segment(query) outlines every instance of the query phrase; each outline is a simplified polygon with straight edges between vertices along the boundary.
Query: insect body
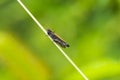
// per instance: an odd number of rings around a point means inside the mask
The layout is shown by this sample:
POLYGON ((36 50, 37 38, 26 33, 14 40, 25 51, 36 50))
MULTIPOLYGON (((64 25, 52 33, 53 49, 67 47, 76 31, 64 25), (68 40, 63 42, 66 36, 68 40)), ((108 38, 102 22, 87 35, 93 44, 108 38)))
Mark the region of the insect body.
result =
POLYGON ((53 30, 47 29, 47 33, 52 39, 52 40, 62 47, 64 48, 69 47, 69 44, 67 43, 59 37, 53 32, 51 31, 53 30))

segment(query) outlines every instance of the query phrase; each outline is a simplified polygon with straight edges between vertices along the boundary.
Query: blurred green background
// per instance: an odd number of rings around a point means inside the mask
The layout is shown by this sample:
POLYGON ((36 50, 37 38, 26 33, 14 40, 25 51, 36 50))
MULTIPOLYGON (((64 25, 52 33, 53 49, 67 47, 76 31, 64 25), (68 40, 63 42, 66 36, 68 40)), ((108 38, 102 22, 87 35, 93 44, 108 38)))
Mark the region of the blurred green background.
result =
MULTIPOLYGON (((120 80, 120 0, 22 0, 22 1, 32 13, 45 28, 46 29, 50 28, 54 31, 69 43, 71 47, 64 49, 64 50, 70 58, 74 61, 87 77, 91 80, 120 80)), ((53 44, 49 39, 24 10, 16 0, 0 0, 0 80, 84 80, 83 78, 73 67, 53 44)))

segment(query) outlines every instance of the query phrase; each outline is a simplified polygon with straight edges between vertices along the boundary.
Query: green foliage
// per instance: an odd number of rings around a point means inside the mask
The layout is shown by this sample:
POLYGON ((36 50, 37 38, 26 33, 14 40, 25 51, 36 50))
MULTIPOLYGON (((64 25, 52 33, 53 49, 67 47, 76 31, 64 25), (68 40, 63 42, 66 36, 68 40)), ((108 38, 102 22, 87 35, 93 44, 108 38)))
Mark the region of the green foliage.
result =
MULTIPOLYGON (((64 49, 65 51, 71 58, 88 77, 91 80, 119 80, 120 78, 120 68, 119 70, 120 64, 120 1, 118 0, 22 0, 23 2, 33 14, 46 29, 50 28, 63 38, 66 41, 70 44, 70 48, 64 49)), ((51 72, 51 80, 81 80, 83 79, 78 73, 64 57, 56 48, 43 32, 38 27, 35 23, 19 4, 14 0, 9 1, 7 0, 1 0, 0 3, 0 32, 4 31, 6 33, 10 33, 15 35, 14 39, 19 43, 18 38, 22 43, 23 44, 19 44, 23 46, 27 45, 25 49, 27 48, 30 50, 31 54, 42 60, 50 70, 51 72)), ((0 72, 0 78, 4 77, 3 80, 6 76, 9 77, 11 76, 11 71, 10 73, 8 68, 8 70, 5 69, 3 65, 5 63, 0 61, 0 72), (1 76, 2 75, 4 75, 4 73, 8 74, 4 76, 1 76)), ((5 50, 6 48, 8 53, 12 52, 14 56, 17 53, 15 49, 17 49, 16 48, 11 51, 10 47, 6 46, 7 42, 6 41, 4 47, 0 47, 0 49, 4 48, 5 50)), ((22 62, 19 63, 26 63, 26 66, 28 66, 27 62, 20 61, 22 62)), ((14 44, 14 41, 9 44, 14 44)), ((19 56, 17 58, 21 60, 19 56)), ((1 41, 1 37, 0 35, 0 39, 1 41)), ((7 40, 11 40, 11 38, 7 40)), ((15 77, 16 80, 16 78, 14 75, 13 78, 15 77)), ((7 59, 7 57, 4 58, 7 59)), ((0 53, 1 55, 1 50, 0 53)), ((15 75, 17 74, 12 74, 15 75)))

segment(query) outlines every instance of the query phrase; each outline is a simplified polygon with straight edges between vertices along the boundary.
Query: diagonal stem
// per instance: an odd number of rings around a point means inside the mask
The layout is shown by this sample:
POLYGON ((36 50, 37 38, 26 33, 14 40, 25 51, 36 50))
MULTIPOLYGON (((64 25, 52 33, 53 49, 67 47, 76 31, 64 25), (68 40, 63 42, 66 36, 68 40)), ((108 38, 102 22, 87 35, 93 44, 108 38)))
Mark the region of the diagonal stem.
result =
POLYGON ((57 44, 51 39, 47 33, 47 32, 44 28, 32 14, 21 1, 22 0, 17 0, 18 2, 27 13, 34 21, 38 26, 41 30, 42 28, 42 30, 50 39, 59 50, 69 62, 79 73, 85 80, 89 80, 88 79, 86 76, 78 67, 70 58, 57 44))

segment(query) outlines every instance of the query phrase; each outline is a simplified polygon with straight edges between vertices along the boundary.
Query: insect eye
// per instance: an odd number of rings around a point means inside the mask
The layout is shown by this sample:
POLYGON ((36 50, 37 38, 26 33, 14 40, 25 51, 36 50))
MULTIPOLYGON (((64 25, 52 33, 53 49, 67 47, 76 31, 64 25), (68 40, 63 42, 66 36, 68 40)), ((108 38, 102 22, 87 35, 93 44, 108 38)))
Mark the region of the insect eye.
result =
POLYGON ((47 31, 48 34, 51 34, 52 32, 49 28, 47 31))

